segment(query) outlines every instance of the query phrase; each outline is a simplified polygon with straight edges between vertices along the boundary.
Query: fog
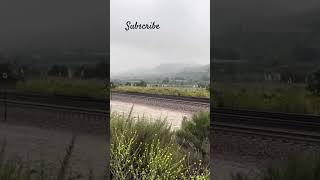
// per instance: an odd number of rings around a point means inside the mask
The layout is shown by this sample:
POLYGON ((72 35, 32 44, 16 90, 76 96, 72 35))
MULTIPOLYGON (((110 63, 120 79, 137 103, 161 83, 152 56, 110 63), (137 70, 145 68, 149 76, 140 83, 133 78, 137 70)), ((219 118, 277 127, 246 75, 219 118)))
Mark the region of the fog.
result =
POLYGON ((26 51, 44 49, 48 50, 59 49, 80 48, 84 48, 104 50, 107 44, 106 37, 107 28, 106 25, 108 20, 107 13, 109 10, 106 0, 26 0, 1 0, 0 5, 0 50, 26 51))
POLYGON ((209 64, 210 58, 210 0, 137 0, 133 1, 129 0, 111 0, 110 39, 110 48, 111 74, 114 74, 140 68, 150 68, 157 65, 165 63, 186 63, 209 64), (127 21, 142 23, 149 23, 154 21, 160 25, 160 30, 133 30, 125 31, 127 21))

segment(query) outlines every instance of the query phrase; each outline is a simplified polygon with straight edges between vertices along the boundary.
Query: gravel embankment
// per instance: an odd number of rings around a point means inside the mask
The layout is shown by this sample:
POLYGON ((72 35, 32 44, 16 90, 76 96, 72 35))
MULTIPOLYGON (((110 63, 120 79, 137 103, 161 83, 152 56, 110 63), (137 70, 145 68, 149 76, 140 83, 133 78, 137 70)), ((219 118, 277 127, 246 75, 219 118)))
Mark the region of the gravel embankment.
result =
POLYGON ((173 110, 188 113, 193 113, 204 110, 209 110, 209 105, 200 104, 184 102, 178 102, 165 99, 164 99, 145 98, 130 96, 116 95, 112 95, 111 101, 117 101, 131 103, 150 106, 166 109, 169 110, 173 110))
POLYGON ((305 152, 303 153, 315 152, 319 152, 320 148, 320 144, 307 142, 262 136, 226 132, 217 130, 211 133, 212 138, 211 141, 211 158, 212 156, 211 166, 213 169, 215 179, 224 179, 230 176, 231 173, 238 172, 253 174, 259 169, 267 167, 271 164, 278 163, 286 159, 290 154, 305 152))
POLYGON ((189 118, 195 113, 204 110, 208 110, 208 106, 203 105, 199 105, 187 103, 170 101, 171 100, 162 99, 144 98, 128 96, 117 95, 113 95, 110 103, 111 107, 111 111, 114 111, 122 113, 129 113, 133 105, 133 116, 135 117, 142 116, 151 117, 156 120, 160 118, 165 119, 169 122, 174 130, 180 128, 183 117, 189 118))

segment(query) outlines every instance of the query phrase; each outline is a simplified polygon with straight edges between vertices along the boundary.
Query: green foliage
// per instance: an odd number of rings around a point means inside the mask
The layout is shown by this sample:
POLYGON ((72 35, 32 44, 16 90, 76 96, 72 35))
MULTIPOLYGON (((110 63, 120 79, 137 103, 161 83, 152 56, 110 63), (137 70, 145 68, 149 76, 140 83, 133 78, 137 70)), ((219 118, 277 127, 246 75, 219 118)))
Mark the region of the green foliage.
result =
POLYGON ((136 83, 136 86, 142 87, 146 87, 147 85, 148 84, 144 81, 142 80, 138 83, 136 83))
MULTIPOLYGON (((89 179, 93 179, 93 174, 89 171, 88 175, 83 175, 72 171, 72 167, 70 165, 70 159, 73 154, 76 136, 73 136, 69 144, 66 149, 66 153, 60 165, 57 169, 49 167, 49 164, 42 160, 39 162, 30 162, 32 161, 27 162, 23 161, 21 157, 10 158, 6 158, 6 150, 7 144, 5 140, 0 147, 0 179, 3 180, 68 180, 89 179)), ((103 178, 106 179, 106 177, 103 178)))
POLYGON ((75 69, 74 76, 78 78, 85 79, 94 79, 92 78, 104 79, 104 80, 109 78, 109 74, 108 71, 110 68, 110 64, 107 63, 103 61, 102 61, 100 62, 99 62, 93 66, 85 65, 80 66, 76 68, 75 69))
POLYGON ((227 108, 242 109, 247 109, 269 111, 296 113, 320 114, 320 97, 315 96, 310 94, 306 89, 304 84, 294 84, 272 83, 216 83, 212 84, 214 104, 215 107, 227 108))
POLYGON ((19 67, 15 67, 15 66, 9 63, 2 63, 4 64, 0 64, 0 85, 2 85, 15 84, 18 80, 22 80, 23 78, 21 74, 19 72, 19 67))
POLYGON ((209 179, 209 170, 203 167, 201 163, 197 164, 189 164, 188 157, 175 140, 175 134, 165 120, 160 119, 153 121, 150 119, 144 117, 138 118, 131 117, 131 113, 127 116, 115 113, 111 113, 111 145, 110 149, 111 153, 111 159, 110 161, 112 178, 121 180, 126 179, 205 179, 209 179))
POLYGON ((103 81, 93 80, 76 80, 56 79, 50 79, 46 80, 31 80, 24 82, 18 82, 16 86, 16 91, 21 92, 30 93, 49 94, 47 95, 54 94, 70 95, 79 96, 93 97, 100 98, 104 98, 108 97, 109 91, 105 86, 105 84, 103 81))
POLYGON ((265 170, 261 171, 256 177, 247 177, 246 175, 240 174, 233 175, 233 180, 319 180, 320 178, 320 155, 318 154, 311 154, 307 155, 299 156, 294 156, 290 157, 287 161, 279 166, 280 165, 270 167, 265 170))
POLYGON ((308 83, 307 90, 308 90, 312 93, 319 96, 320 94, 320 70, 317 71, 313 73, 309 76, 308 75, 308 80, 307 85, 308 83))
POLYGON ((186 119, 183 120, 182 124, 181 129, 177 130, 176 134, 177 138, 177 142, 182 145, 185 149, 191 150, 191 151, 194 157, 198 152, 201 156, 201 159, 205 160, 205 163, 209 164, 210 154, 210 144, 209 140, 210 126, 210 120, 209 113, 207 112, 201 112, 197 114, 194 114, 192 118, 190 120, 186 119))
POLYGON ((66 77, 68 74, 68 68, 66 66, 60 65, 54 65, 49 69, 48 74, 48 76, 61 77, 66 77))
POLYGON ((210 91, 209 93, 208 89, 202 88, 192 88, 172 87, 145 87, 127 86, 118 86, 114 89, 117 91, 124 92, 136 92, 153 94, 168 95, 180 96, 205 97, 207 98, 210 97, 210 91))

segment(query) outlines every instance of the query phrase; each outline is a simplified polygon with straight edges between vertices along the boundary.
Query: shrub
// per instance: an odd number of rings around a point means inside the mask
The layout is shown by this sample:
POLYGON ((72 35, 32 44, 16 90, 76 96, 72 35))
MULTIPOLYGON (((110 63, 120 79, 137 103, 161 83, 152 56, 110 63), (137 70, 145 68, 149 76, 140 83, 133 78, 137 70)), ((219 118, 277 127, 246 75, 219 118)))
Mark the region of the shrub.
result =
MULTIPOLYGON (((73 136, 69 144, 66 149, 66 153, 63 159, 60 164, 60 167, 57 167, 57 169, 49 168, 49 164, 42 160, 39 162, 30 162, 32 161, 27 162, 23 161, 21 157, 10 158, 6 158, 6 150, 7 144, 5 140, 0 147, 0 179, 3 180, 69 180, 86 179, 93 180, 93 174, 90 169, 88 175, 83 175, 72 171, 72 167, 70 165, 70 159, 73 154, 76 136, 73 136)), ((106 179, 105 175, 102 179, 106 179)))
POLYGON ((282 112, 316 114, 320 114, 320 108, 319 104, 320 100, 320 96, 317 96, 309 93, 306 89, 305 84, 294 84, 272 83, 215 83, 213 91, 214 106, 220 108, 247 109, 253 110, 270 111, 282 112))
MULTIPOLYGON (((200 153, 200 157, 208 163, 210 162, 206 161, 210 159, 210 151, 209 153, 210 145, 209 140, 210 120, 209 113, 207 112, 199 112, 201 113, 194 114, 192 118, 190 120, 186 119, 183 120, 181 128, 176 133, 177 138, 177 142, 187 149, 192 151, 192 154, 195 154, 200 153)), ((195 158, 198 159, 200 158, 195 158)))
POLYGON ((308 90, 312 93, 316 95, 320 95, 320 70, 317 71, 308 76, 307 87, 308 90))
POLYGON ((117 86, 114 90, 122 92, 135 92, 144 93, 155 94, 166 95, 181 96, 185 96, 202 97, 209 98, 210 96, 210 91, 204 88, 194 88, 174 87, 142 87, 123 85, 121 86, 117 86))
POLYGON ((235 180, 290 180, 319 180, 320 178, 320 154, 307 154, 309 155, 291 156, 289 157, 287 161, 280 165, 274 166, 272 166, 263 171, 255 177, 248 177, 245 175, 238 174, 234 175, 232 179, 235 180))
POLYGON ((209 179, 209 171, 200 164, 195 164, 189 165, 188 157, 178 144, 176 143, 175 134, 165 120, 157 119, 159 120, 153 121, 145 117, 137 118, 132 117, 130 112, 127 117, 116 113, 111 113, 111 138, 110 157, 111 174, 113 179, 184 179, 209 179))
POLYGON ((57 94, 77 96, 91 97, 98 98, 105 98, 109 97, 109 89, 104 85, 106 84, 102 81, 96 80, 78 80, 72 79, 74 80, 58 79, 49 79, 45 80, 29 80, 25 82, 18 82, 16 86, 16 92, 31 93, 44 94, 48 95, 57 94))

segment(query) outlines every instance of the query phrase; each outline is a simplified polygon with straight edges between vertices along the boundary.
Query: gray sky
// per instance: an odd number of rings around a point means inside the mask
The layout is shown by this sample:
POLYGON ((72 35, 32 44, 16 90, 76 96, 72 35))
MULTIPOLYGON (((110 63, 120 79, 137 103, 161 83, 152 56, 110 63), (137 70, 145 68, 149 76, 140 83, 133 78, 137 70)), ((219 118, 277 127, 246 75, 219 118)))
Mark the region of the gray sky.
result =
POLYGON ((109 19, 107 16, 108 9, 106 0, 0 0, 0 50, 5 49, 29 52, 31 50, 48 49, 46 50, 62 49, 85 48, 99 50, 101 51, 106 49, 107 42, 106 37, 106 23, 109 19))
POLYGON ((192 62, 200 64, 209 64, 210 60, 210 0, 119 0, 111 0, 111 38, 111 55, 110 59, 111 63, 111 74, 114 74, 125 71, 138 68, 149 68, 164 63, 188 63, 192 62), (124 31, 127 21, 142 23, 149 23, 153 21, 160 24, 160 30, 134 30, 124 31))

